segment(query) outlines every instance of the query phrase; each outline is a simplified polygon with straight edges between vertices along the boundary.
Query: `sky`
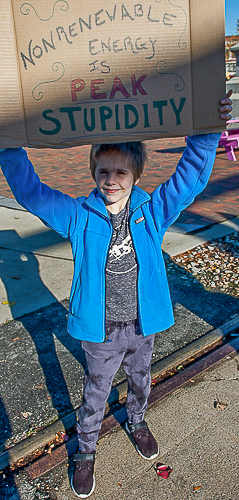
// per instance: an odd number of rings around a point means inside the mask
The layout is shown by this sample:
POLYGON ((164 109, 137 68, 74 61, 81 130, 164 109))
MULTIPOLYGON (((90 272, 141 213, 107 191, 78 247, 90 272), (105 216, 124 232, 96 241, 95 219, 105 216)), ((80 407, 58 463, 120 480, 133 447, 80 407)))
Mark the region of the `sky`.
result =
POLYGON ((226 18, 226 28, 225 32, 226 36, 237 34, 236 27, 236 22, 238 18, 239 20, 239 0, 225 0, 226 18))

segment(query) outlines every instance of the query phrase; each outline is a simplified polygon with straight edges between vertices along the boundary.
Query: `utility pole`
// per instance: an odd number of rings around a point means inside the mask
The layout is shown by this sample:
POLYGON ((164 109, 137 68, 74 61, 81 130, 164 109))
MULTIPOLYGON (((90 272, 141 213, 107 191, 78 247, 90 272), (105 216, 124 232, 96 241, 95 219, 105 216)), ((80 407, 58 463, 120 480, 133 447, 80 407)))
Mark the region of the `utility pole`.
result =
POLYGON ((236 22, 237 34, 239 34, 239 20, 238 18, 236 22))

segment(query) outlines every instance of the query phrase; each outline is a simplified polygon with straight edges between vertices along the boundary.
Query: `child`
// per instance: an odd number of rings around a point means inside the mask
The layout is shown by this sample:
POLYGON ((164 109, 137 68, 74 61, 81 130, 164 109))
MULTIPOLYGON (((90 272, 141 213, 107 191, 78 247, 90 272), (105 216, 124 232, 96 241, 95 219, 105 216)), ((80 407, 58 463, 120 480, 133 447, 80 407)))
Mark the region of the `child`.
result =
MULTIPOLYGON (((154 459, 159 453, 158 445, 144 420, 150 388, 150 365, 155 333, 169 328, 173 323, 173 313, 161 248, 163 236, 168 227, 175 221, 182 210, 192 203, 196 195, 204 189, 211 173, 220 134, 207 134, 187 138, 187 146, 175 172, 168 181, 157 188, 149 195, 137 186, 143 171, 146 155, 144 145, 139 142, 92 145, 90 157, 90 169, 97 186, 88 197, 73 199, 43 184, 35 173, 26 153, 22 148, 3 150, 0 154, 0 161, 3 172, 18 202, 52 228, 71 241, 75 267, 70 300, 68 331, 75 338, 81 340, 86 357, 87 365, 84 381, 83 400, 80 408, 77 428, 79 443, 79 452, 73 457, 75 469, 72 480, 72 488, 77 497, 85 498, 91 495, 96 485, 93 474, 96 444, 112 382, 115 374, 122 363, 128 382, 126 431, 133 437, 137 450, 144 459, 154 459)), ((221 102, 220 112, 222 119, 230 119, 231 104, 230 93, 221 102)))

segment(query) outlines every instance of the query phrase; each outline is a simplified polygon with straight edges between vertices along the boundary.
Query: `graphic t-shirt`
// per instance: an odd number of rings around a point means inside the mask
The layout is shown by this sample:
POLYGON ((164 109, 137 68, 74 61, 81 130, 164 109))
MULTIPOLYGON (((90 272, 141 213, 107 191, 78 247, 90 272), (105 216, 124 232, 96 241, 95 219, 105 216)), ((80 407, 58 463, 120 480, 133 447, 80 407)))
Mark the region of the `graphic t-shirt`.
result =
POLYGON ((138 272, 135 252, 132 241, 129 228, 129 201, 125 208, 117 214, 108 213, 112 223, 113 229, 113 233, 108 254, 106 269, 106 319, 112 321, 127 321, 137 319, 137 276, 138 272))

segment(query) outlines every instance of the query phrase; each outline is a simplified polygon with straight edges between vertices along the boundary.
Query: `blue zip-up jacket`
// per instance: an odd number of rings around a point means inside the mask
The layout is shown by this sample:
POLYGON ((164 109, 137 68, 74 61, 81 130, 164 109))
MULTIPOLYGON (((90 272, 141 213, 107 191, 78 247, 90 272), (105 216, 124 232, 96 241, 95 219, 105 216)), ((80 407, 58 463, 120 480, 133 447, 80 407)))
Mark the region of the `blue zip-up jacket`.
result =
MULTIPOLYGON (((74 273, 71 292, 68 322, 68 331, 74 338, 102 343, 105 339, 105 267, 112 234, 112 226, 103 199, 97 189, 93 190, 88 197, 73 198, 49 187, 40 181, 25 151, 21 148, 4 150, 0 155, 0 161, 3 172, 17 201, 46 224, 71 242, 74 262, 74 273)), ((142 334, 146 336, 169 328, 174 322, 172 306, 161 247, 162 240, 166 230, 177 218, 182 210, 192 203, 195 197, 205 188, 211 173, 220 134, 207 134, 187 138, 187 146, 175 172, 168 181, 158 187, 150 195, 135 185, 131 194, 129 222, 131 234, 138 264, 138 315, 142 334)))

